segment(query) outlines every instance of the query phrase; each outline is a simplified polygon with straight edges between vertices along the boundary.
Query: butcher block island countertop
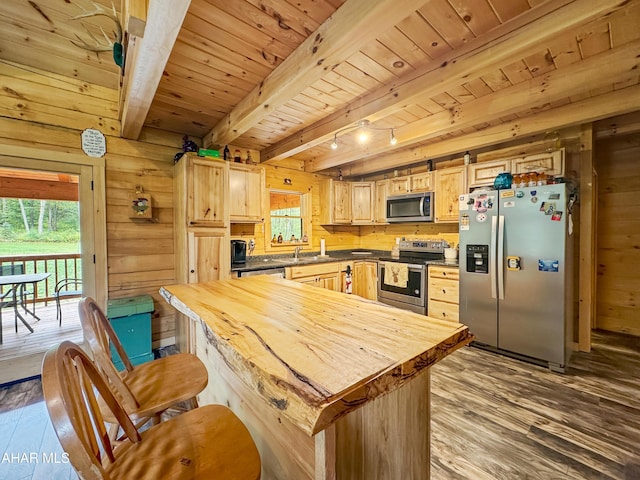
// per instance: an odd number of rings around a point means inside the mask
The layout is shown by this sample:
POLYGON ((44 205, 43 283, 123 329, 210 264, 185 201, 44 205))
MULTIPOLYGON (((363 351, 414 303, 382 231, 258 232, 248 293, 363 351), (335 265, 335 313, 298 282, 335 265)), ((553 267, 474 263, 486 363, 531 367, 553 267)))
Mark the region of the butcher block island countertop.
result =
POLYGON ((400 478, 427 479, 429 471, 429 367, 473 339, 466 326, 427 317, 360 298, 283 279, 262 275, 207 283, 166 286, 161 289, 162 297, 192 321, 192 349, 205 363, 209 371, 209 384, 199 403, 227 403, 247 425, 261 453, 264 479, 337 478, 400 478))

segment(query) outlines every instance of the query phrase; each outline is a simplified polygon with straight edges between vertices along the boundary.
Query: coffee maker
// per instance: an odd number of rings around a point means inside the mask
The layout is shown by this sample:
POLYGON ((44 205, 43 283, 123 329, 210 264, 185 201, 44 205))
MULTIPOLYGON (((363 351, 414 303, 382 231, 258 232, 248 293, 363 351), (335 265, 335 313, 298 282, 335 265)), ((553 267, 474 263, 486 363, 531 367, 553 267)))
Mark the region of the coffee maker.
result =
POLYGON ((243 240, 231 240, 231 261, 232 265, 242 264, 246 264, 246 242, 243 240))

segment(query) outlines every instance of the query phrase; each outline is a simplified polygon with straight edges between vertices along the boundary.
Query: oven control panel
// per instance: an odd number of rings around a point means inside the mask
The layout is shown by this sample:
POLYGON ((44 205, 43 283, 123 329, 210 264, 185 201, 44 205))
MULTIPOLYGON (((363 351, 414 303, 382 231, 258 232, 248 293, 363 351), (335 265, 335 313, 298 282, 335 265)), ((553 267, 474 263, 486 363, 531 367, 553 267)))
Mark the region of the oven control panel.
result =
POLYGON ((438 253, 442 254, 444 252, 444 248, 449 245, 443 240, 425 240, 415 239, 413 240, 402 240, 400 243, 400 250, 407 252, 417 252, 438 253))

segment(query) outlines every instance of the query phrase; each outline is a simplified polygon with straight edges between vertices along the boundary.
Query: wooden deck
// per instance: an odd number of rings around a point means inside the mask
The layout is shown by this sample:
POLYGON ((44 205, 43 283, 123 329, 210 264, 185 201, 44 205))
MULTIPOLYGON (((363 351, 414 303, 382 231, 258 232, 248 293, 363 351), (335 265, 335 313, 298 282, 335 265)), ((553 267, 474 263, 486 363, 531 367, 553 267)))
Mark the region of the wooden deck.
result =
POLYGON ((36 305, 36 313, 42 320, 36 321, 28 315, 24 316, 35 331, 31 333, 19 320, 17 334, 14 325, 14 311, 10 308, 2 309, 2 324, 3 342, 0 346, 0 384, 6 383, 40 374, 41 363, 44 353, 52 346, 68 339, 79 344, 84 340, 77 310, 78 299, 62 301, 62 311, 63 319, 61 327, 56 320, 56 310, 55 303, 51 302, 48 306, 36 305))

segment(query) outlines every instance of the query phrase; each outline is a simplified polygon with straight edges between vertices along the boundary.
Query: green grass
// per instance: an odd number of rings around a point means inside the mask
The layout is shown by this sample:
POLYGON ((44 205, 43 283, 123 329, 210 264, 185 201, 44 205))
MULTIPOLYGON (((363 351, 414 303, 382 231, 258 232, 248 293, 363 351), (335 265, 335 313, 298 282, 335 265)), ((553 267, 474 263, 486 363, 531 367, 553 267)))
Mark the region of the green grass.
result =
POLYGON ((0 256, 25 255, 33 254, 80 253, 80 245, 76 242, 24 242, 0 242, 0 256))

